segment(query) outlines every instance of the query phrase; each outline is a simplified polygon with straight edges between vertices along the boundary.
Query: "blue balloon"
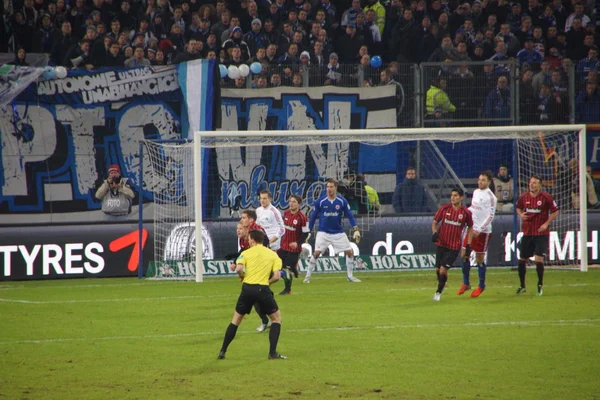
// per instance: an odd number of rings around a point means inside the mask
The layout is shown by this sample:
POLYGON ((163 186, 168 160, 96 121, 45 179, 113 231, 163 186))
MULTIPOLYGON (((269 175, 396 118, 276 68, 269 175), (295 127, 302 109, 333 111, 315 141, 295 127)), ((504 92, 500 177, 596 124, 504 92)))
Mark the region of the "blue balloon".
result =
POLYGON ((222 64, 219 65, 220 74, 221 78, 225 78, 227 76, 228 72, 228 70, 226 66, 222 64))
POLYGON ((50 80, 56 78, 56 72, 54 68, 50 66, 46 66, 42 75, 45 79, 50 80))
POLYGON ((250 65, 250 69, 253 74, 259 74, 262 70, 262 65, 258 62, 254 62, 250 65))
POLYGON ((370 61, 371 66, 374 68, 378 68, 382 66, 382 60, 380 56, 373 56, 370 61))

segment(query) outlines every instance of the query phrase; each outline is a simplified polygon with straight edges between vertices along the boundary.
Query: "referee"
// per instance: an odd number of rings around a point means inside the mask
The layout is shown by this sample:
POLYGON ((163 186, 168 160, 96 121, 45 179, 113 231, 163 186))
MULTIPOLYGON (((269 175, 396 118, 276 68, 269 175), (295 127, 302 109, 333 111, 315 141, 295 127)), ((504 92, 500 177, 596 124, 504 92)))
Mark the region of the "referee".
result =
POLYGON ((235 337, 237 330, 245 315, 249 313, 256 302, 264 312, 268 315, 272 322, 269 334, 270 349, 268 359, 284 359, 288 358, 276 352, 281 328, 281 315, 279 309, 269 285, 279 280, 282 263, 277 253, 262 245, 265 235, 262 231, 249 231, 249 240, 250 248, 242 252, 236 261, 236 271, 241 278, 243 283, 241 293, 238 299, 232 321, 227 328, 222 346, 217 359, 224 359, 228 346, 235 337), (272 272, 273 276, 269 278, 272 272))

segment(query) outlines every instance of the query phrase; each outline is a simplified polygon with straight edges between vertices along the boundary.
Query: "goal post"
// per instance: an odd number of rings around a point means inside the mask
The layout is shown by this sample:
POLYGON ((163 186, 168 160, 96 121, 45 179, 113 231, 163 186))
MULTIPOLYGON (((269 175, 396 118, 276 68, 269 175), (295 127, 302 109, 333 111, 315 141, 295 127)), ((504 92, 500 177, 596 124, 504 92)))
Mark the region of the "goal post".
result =
MULTIPOLYGON (((376 211, 358 201, 355 217, 368 238, 368 230, 377 224, 382 214, 389 216, 397 215, 392 203, 395 185, 404 180, 405 167, 414 165, 427 192, 428 212, 421 212, 416 219, 429 220, 439 205, 447 202, 450 188, 458 186, 470 191, 476 188, 477 175, 485 169, 496 169, 500 161, 516 166, 514 203, 527 184, 530 175, 543 175, 544 190, 567 203, 559 205, 562 213, 552 226, 557 228, 550 234, 551 253, 559 266, 587 270, 587 232, 585 184, 586 125, 463 127, 412 129, 233 131, 195 132, 193 142, 176 145, 147 143, 151 148, 150 165, 160 170, 149 173, 163 179, 168 176, 172 178, 170 182, 151 185, 153 189, 170 193, 165 202, 155 203, 155 261, 173 265, 156 278, 194 279, 202 283, 206 269, 205 261, 221 260, 233 247, 220 239, 215 242, 204 232, 217 221, 228 220, 227 242, 235 242, 235 221, 242 209, 258 207, 258 190, 269 189, 273 195, 273 204, 283 212, 287 207, 286 198, 291 194, 302 194, 308 208, 322 192, 325 180, 330 177, 344 183, 354 175, 366 177, 366 183, 376 188, 381 198, 381 210, 376 211), (171 182, 177 182, 177 187, 166 187, 171 182), (578 184, 571 181, 578 172, 578 184), (182 271, 174 271, 177 263, 182 271)), ((503 248, 516 250, 519 229, 517 223, 502 234, 503 248)), ((516 261, 507 249, 502 265, 511 265, 516 261)))

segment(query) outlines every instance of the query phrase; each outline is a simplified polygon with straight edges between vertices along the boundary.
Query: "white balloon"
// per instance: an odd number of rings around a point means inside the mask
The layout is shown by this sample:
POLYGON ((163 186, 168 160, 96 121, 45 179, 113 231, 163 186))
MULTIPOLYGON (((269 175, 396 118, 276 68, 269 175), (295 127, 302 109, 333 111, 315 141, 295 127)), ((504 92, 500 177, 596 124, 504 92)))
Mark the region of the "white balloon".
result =
POLYGON ((228 67, 228 75, 230 79, 237 79, 240 75, 240 71, 238 67, 233 65, 232 65, 228 67))
POLYGON ((250 70, 248 66, 249 65, 243 64, 238 67, 240 75, 243 77, 247 77, 249 75, 250 71, 250 70))
POLYGON ((66 77, 67 76, 67 72, 66 68, 62 66, 59 66, 55 68, 56 76, 57 78, 62 79, 66 77))

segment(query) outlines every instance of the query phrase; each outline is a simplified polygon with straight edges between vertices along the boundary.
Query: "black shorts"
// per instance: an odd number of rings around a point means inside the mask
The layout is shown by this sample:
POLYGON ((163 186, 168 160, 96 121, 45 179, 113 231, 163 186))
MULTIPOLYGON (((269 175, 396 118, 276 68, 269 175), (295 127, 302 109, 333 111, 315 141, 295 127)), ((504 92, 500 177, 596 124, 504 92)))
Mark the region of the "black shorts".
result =
POLYGON ((549 245, 549 236, 545 235, 541 236, 523 236, 519 244, 520 259, 528 259, 534 255, 543 257, 547 254, 549 245))
POLYGON ((287 251, 282 249, 278 250, 278 254, 282 261, 282 264, 283 268, 289 268, 293 273, 297 273, 297 264, 299 259, 300 253, 296 253, 287 251))
POLYGON ((240 314, 249 314, 252 308, 255 303, 259 306, 260 310, 266 314, 269 315, 279 310, 278 306, 274 298, 273 293, 268 286, 261 285, 242 284, 242 290, 238 299, 235 310, 240 314))
POLYGON ((440 267, 451 268, 459 254, 459 250, 453 250, 438 246, 436 253, 436 262, 435 264, 436 268, 440 267))

